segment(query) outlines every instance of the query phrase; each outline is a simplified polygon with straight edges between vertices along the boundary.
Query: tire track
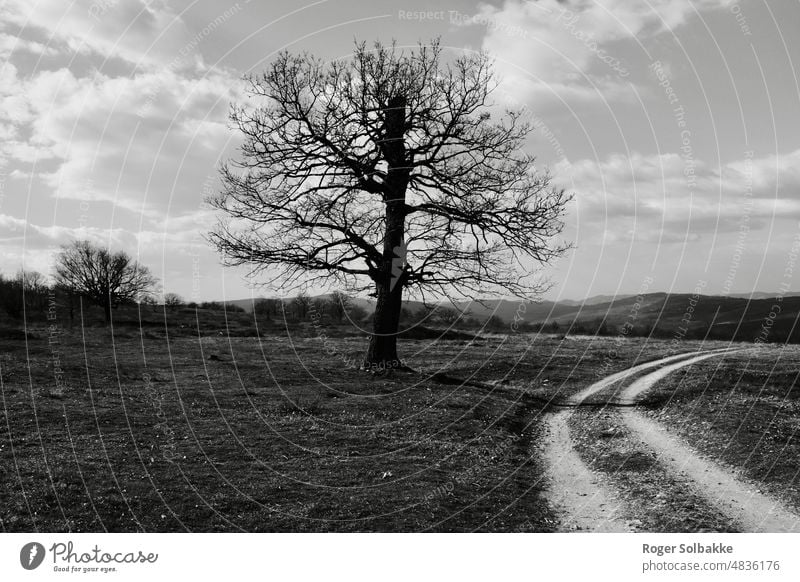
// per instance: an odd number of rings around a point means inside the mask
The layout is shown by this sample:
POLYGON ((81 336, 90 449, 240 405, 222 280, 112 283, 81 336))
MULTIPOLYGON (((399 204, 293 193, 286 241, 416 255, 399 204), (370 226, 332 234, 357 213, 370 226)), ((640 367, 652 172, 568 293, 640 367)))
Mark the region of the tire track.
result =
MULTIPOLYGON (((623 517, 624 502, 614 488, 605 478, 590 469, 582 460, 575 450, 568 425, 572 410, 565 410, 546 416, 547 445, 544 451, 549 487, 548 500, 562 515, 560 531, 628 532, 633 531, 632 527, 623 517)), ((606 377, 567 399, 565 404, 579 406, 589 397, 640 372, 678 360, 710 352, 689 352, 641 364, 606 377)), ((728 349, 714 351, 714 353, 728 351, 728 349)))
POLYGON ((559 531, 628 532, 633 531, 631 526, 621 518, 623 503, 615 495, 604 479, 599 474, 592 472, 575 451, 569 432, 568 421, 571 412, 561 411, 550 416, 547 423, 548 443, 544 456, 548 469, 547 474, 550 485, 548 497, 550 502, 562 515, 559 531))
POLYGON ((566 400, 567 404, 577 406, 581 404, 589 397, 611 386, 616 383, 627 379, 645 370, 663 365, 678 360, 682 360, 694 356, 703 356, 708 357, 732 351, 728 348, 714 350, 689 352, 671 356, 637 365, 611 375, 591 385, 585 389, 570 397, 566 400))
MULTIPOLYGON (((736 522, 747 532, 800 532, 800 517, 779 500, 758 491, 758 485, 745 481, 720 464, 702 457, 686 444, 659 424, 632 409, 628 408, 621 411, 621 417, 626 427, 644 443, 657 453, 660 461, 675 471, 690 478, 694 483, 698 492, 732 520, 736 522)), ((661 369, 637 380, 622 392, 619 402, 632 405, 637 398, 670 373, 683 367, 723 353, 714 353, 688 359, 661 369)))

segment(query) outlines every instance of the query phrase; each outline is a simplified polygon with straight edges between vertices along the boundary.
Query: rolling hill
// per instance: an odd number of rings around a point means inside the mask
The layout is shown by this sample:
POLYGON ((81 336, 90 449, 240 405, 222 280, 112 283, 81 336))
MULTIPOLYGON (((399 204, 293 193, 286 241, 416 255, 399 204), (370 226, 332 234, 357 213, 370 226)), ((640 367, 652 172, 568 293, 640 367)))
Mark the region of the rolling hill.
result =
MULTIPOLYGON (((636 296, 626 295, 615 297, 599 296, 580 301, 557 301, 525 302, 502 299, 456 302, 455 307, 479 325, 491 318, 509 325, 516 319, 519 324, 525 323, 528 330, 543 329, 559 333, 617 335, 651 335, 655 337, 681 339, 706 339, 800 343, 800 325, 797 325, 800 312, 800 294, 778 295, 758 292, 747 296, 720 296, 681 294, 670 294, 661 292, 636 296)), ((368 313, 374 312, 374 300, 356 297, 353 301, 368 313)), ((256 298, 228 302, 252 312, 256 298)), ((404 306, 412 313, 424 308, 422 302, 408 301, 404 306)), ((447 302, 438 304, 443 308, 453 309, 453 304, 447 302)))

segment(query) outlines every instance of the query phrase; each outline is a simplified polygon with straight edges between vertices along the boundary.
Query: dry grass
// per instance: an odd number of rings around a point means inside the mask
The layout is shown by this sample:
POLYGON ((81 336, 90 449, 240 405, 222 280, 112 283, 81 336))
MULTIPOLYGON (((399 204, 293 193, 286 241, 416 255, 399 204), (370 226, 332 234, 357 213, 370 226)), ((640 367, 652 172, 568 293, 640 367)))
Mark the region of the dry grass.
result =
MULTIPOLYGON (((441 385, 422 376, 367 374, 343 365, 342 356, 357 356, 363 348, 362 339, 330 339, 337 353, 326 353, 315 338, 278 336, 255 338, 215 336, 171 338, 124 328, 113 333, 101 328, 63 333, 51 346, 45 329, 37 330, 37 340, 2 340, 2 417, 0 423, 0 517, 4 531, 399 531, 546 530, 554 520, 540 498, 539 466, 529 453, 540 435, 538 425, 519 392, 496 393, 475 387, 441 385), (62 381, 56 382, 52 348, 56 349, 62 381)), ((425 353, 425 342, 407 342, 406 351, 425 353)))
POLYGON ((164 319, 132 320, 113 331, 100 327, 49 330, 41 325, 16 333, 0 334, 1 409, 0 414, 0 529, 7 531, 552 531, 558 519, 542 498, 541 421, 548 399, 558 400, 605 376, 639 362, 697 348, 696 341, 679 345, 635 339, 488 334, 479 339, 415 339, 402 342, 403 357, 418 374, 373 375, 348 367, 365 349, 364 335, 354 330, 328 329, 325 342, 313 327, 266 324, 256 330, 246 314, 195 317, 194 312, 179 312, 164 319), (469 384, 443 384, 430 378, 436 372, 470 380, 469 384))

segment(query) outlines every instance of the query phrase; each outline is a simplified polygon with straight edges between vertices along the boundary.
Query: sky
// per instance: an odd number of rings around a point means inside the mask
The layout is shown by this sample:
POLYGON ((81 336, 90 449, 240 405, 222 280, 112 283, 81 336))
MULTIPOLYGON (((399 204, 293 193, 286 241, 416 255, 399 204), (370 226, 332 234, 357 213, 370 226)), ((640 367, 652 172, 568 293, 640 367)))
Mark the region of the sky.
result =
POLYGON ((228 122, 229 106, 244 99, 242 76, 262 71, 279 50, 308 51, 326 59, 347 58, 356 40, 391 42, 409 48, 439 37, 447 55, 488 50, 501 83, 494 95, 497 103, 522 108, 536 129, 526 146, 557 185, 575 195, 566 215, 563 236, 574 248, 542 271, 554 284, 546 299, 577 299, 596 295, 661 291, 718 293, 800 292, 800 166, 800 3, 759 0, 566 0, 458 2, 319 0, 315 2, 172 0, 0 0, 0 272, 11 274, 21 268, 50 273, 60 245, 85 238, 129 252, 158 276, 162 289, 195 301, 275 295, 243 269, 225 268, 203 237, 218 219, 203 201, 217 192, 219 164, 235 156, 239 137, 228 122))

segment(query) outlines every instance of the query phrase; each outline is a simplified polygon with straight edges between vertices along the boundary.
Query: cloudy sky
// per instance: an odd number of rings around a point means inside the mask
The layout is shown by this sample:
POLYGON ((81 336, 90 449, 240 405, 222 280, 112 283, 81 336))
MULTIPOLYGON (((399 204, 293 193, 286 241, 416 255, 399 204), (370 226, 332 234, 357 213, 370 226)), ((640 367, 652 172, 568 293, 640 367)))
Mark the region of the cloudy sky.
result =
POLYGON ((315 2, 175 0, 0 0, 0 271, 11 274, 22 266, 48 273, 58 246, 75 238, 88 238, 127 250, 153 269, 166 291, 201 300, 271 294, 268 289, 253 288, 240 271, 224 268, 201 236, 216 221, 202 201, 217 190, 217 165, 234 154, 238 137, 227 125, 228 105, 241 97, 241 75, 261 70, 278 50, 309 51, 330 59, 347 57, 355 39, 390 41, 409 46, 439 36, 447 52, 489 50, 502 81, 496 100, 523 108, 538 130, 528 146, 560 184, 575 194, 564 233, 576 248, 547 270, 555 284, 549 299, 655 290, 687 292, 702 283, 708 293, 800 290, 800 269, 794 274, 792 244, 800 238, 800 80, 800 4, 793 2, 701 0, 603 0, 456 2, 321 0, 315 2))

